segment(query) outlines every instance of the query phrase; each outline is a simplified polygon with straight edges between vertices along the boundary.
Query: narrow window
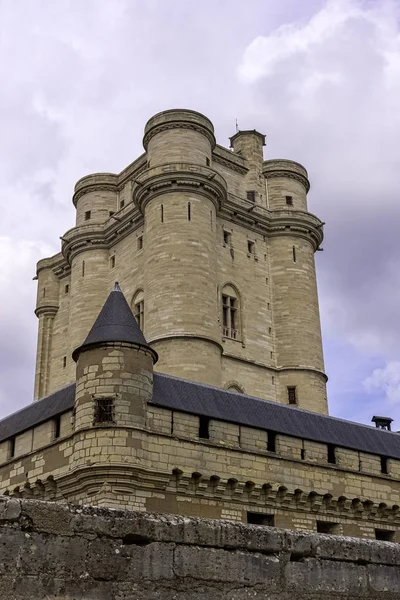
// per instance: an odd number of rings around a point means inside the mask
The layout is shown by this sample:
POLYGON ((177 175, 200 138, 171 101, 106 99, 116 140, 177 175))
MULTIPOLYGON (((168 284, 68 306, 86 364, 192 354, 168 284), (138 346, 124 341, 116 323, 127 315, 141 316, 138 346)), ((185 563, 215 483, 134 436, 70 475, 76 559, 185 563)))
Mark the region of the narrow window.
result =
POLYGON ((63 358, 63 368, 66 368, 67 361, 67 357, 65 355, 63 358))
POLYGON ((286 205, 292 206, 293 204, 293 197, 291 196, 286 196, 286 205))
POLYGON ((268 311, 270 308, 270 304, 268 301, 267 306, 268 311))
POLYGON ((388 474, 388 461, 387 457, 383 456, 381 456, 380 459, 381 469, 381 473, 384 474, 388 474))
POLYGON ((395 542, 395 531, 391 530, 387 530, 375 529, 375 539, 378 540, 390 542, 395 542))
POLYGON ((230 245, 231 243, 231 233, 229 232, 224 230, 223 233, 223 240, 225 245, 230 245))
POLYGON ((162 203, 160 209, 161 219, 161 223, 165 222, 164 221, 164 207, 162 203))
POLYGON ((268 334, 271 335, 272 333, 272 329, 270 326, 268 329, 268 334))
POLYGON ((209 425, 210 419, 207 417, 200 415, 199 420, 199 438, 204 439, 209 439, 210 435, 209 434, 209 425))
POLYGON ((125 200, 123 199, 121 199, 120 202, 120 209, 121 209, 123 208, 125 204, 125 200))
POLYGON ((210 214, 210 225, 212 231, 213 229, 213 214, 211 209, 210 214))
POLYGON ((327 447, 327 462, 331 464, 336 464, 336 460, 335 447, 333 444, 328 444, 327 447))
POLYGON ((276 432, 272 431, 268 431, 267 434, 267 451, 272 452, 276 452, 276 432))
POLYGON ((296 405, 297 404, 297 400, 296 387, 292 386, 294 387, 287 387, 288 403, 292 405, 296 405))
POLYGON ((46 294, 46 289, 44 286, 43 291, 43 298, 45 298, 46 294))
POLYGON ((188 221, 191 221, 191 204, 192 203, 188 202, 187 209, 188 221))
POLYGON ((210 166, 210 160, 207 156, 206 158, 206 165, 209 166, 210 166))
POLYGON ((238 335, 237 318, 237 298, 227 295, 222 295, 223 321, 223 333, 224 337, 228 337, 233 339, 237 339, 238 335))
POLYGON ((113 268, 115 267, 115 255, 113 255, 112 257, 111 255, 110 262, 110 267, 113 268))
POLYGON ((139 300, 134 306, 134 315, 137 322, 141 330, 143 331, 144 325, 144 300, 139 300))
POLYGON ((66 284, 64 290, 66 295, 67 294, 69 293, 69 284, 66 284))
POLYGON ((114 422, 114 398, 99 398, 95 399, 94 412, 94 424, 114 422))
POLYGON ((109 217, 112 217, 115 213, 115 211, 109 211, 109 217))
POLYGON ((272 376, 272 385, 276 384, 275 383, 275 378, 276 377, 272 376))
POLYGON ((91 211, 86 211, 84 217, 85 221, 90 220, 91 218, 91 211))
POLYGON ((85 261, 82 261, 82 277, 86 276, 85 275, 85 261))
POLYGON ((317 528, 317 532, 320 533, 337 535, 340 534, 340 524, 336 523, 322 521, 318 521, 316 522, 317 528))
POLYGON ((15 437, 14 437, 9 440, 9 444, 8 453, 9 458, 13 458, 15 455, 15 449, 16 441, 15 437))
POLYGON ((251 190, 246 192, 247 200, 252 201, 250 202, 255 202, 255 191, 251 190))
POLYGON ((293 246, 292 250, 293 254, 293 262, 296 263, 296 248, 293 246))
POLYGON ((270 356, 271 360, 273 357, 273 353, 274 352, 270 351, 270 356))
POLYGON ((61 416, 59 415, 57 415, 54 420, 54 439, 58 439, 60 437, 61 425, 61 416))
POLYGON ((304 445, 301 449, 301 460, 305 460, 305 450, 304 445))
POLYGON ((248 240, 247 242, 248 250, 248 254, 254 255, 255 253, 255 243, 252 241, 248 240))
POLYGON ((143 248, 143 236, 139 236, 137 239, 137 249, 140 250, 143 248))
POLYGON ((251 512, 247 512, 247 523, 250 524, 260 525, 267 526, 274 526, 274 515, 272 514, 256 513, 251 512))

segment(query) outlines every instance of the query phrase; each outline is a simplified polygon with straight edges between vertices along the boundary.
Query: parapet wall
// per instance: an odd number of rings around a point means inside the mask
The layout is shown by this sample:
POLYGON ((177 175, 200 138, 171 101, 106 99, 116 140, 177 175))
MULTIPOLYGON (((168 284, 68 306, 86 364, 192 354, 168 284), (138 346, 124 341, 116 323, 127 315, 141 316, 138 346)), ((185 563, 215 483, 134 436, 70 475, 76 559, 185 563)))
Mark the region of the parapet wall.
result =
POLYGON ((0 598, 10 600, 156 600, 234 600, 261 599, 278 600, 381 599, 393 600, 400 595, 400 547, 396 544, 333 536, 295 533, 272 528, 201 519, 192 519, 161 514, 117 511, 90 507, 79 507, 29 500, 1 499, 0 507, 0 598))

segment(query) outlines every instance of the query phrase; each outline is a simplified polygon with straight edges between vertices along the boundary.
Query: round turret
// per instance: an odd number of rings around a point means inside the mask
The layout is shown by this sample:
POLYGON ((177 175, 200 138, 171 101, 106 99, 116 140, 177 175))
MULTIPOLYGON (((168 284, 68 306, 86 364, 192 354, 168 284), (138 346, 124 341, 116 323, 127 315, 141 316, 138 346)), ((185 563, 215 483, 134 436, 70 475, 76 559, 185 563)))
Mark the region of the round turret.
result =
POLYGON ((263 172, 266 179, 267 195, 267 207, 271 210, 292 210, 307 211, 307 194, 310 188, 307 171, 303 166, 296 162, 282 159, 268 160, 263 162, 263 172))
POLYGON ((102 223, 109 219, 112 214, 117 211, 117 184, 118 176, 110 173, 98 173, 85 176, 76 183, 73 198, 73 202, 77 210, 76 215, 76 226, 102 223))

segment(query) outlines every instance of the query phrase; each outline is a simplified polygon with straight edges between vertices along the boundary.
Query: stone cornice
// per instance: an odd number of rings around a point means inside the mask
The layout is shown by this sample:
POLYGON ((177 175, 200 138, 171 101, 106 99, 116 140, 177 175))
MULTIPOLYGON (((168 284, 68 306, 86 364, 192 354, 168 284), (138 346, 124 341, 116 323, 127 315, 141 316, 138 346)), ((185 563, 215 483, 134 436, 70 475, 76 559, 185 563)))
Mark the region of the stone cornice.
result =
POLYGON ((177 129, 186 129, 199 132, 209 140, 212 148, 214 148, 216 144, 213 125, 209 119, 200 113, 193 111, 187 110, 171 109, 173 110, 164 111, 155 115, 146 123, 143 141, 143 145, 146 151, 150 140, 156 135, 162 132, 177 129))
POLYGON ((241 175, 245 175, 248 173, 248 169, 244 163, 244 159, 233 152, 228 150, 222 146, 216 145, 212 155, 213 162, 220 164, 225 167, 236 172, 240 173, 241 175))
POLYGON ((58 306, 53 304, 54 305, 42 305, 36 308, 34 312, 37 317, 40 317, 41 315, 50 316, 54 317, 55 316, 57 312, 59 307, 58 306))
POLYGON ((142 213, 146 205, 151 199, 159 195, 174 192, 187 191, 205 196, 215 204, 217 210, 219 210, 226 200, 227 192, 227 188, 226 183, 222 176, 210 168, 186 163, 171 163, 152 168, 147 170, 135 180, 133 191, 133 199, 135 204, 142 213))

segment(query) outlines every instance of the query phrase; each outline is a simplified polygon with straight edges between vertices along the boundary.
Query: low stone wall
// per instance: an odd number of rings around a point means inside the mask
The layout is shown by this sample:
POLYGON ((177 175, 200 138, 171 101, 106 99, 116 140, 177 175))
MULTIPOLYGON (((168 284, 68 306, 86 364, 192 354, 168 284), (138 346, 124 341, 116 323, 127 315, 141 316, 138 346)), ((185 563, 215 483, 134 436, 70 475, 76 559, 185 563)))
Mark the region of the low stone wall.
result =
POLYGON ((0 502, 0 600, 216 600, 290 600, 369 599, 392 600, 400 598, 400 545, 390 543, 315 534, 304 534, 271 528, 159 514, 117 511, 108 509, 71 506, 37 501, 2 498, 0 502))

